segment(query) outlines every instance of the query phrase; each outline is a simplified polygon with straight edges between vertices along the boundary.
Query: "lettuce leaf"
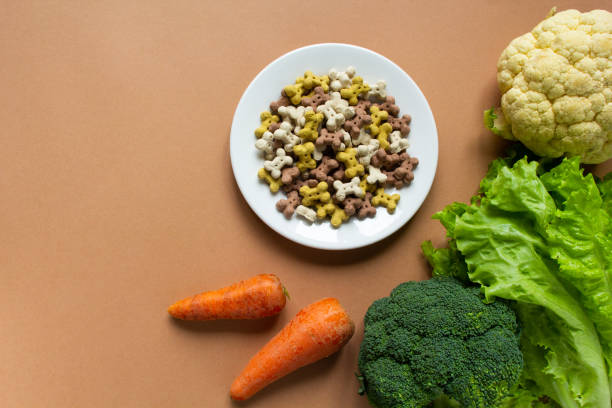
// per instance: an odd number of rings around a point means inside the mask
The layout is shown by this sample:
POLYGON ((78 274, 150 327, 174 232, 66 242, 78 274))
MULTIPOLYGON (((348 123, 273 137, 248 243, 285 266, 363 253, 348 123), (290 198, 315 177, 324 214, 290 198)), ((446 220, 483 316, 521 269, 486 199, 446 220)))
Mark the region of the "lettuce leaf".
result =
POLYGON ((612 173, 609 173, 604 179, 603 181, 598 182, 598 187, 601 193, 603 204, 603 208, 611 218, 612 216, 612 173))
POLYGON ((541 180, 552 195, 558 197, 558 210, 556 216, 547 229, 551 255, 559 264, 558 275, 567 286, 573 286, 578 292, 580 302, 597 329, 608 366, 608 375, 612 377, 612 221, 603 206, 603 199, 592 175, 583 176, 579 166, 579 159, 575 158, 564 162, 550 172, 543 175, 541 180))
POLYGON ((525 366, 520 385, 505 402, 506 406, 536 407, 542 404, 544 394, 564 407, 610 407, 610 379, 612 332, 612 222, 609 207, 612 185, 612 176, 597 184, 592 176, 583 176, 577 159, 567 159, 554 167, 551 161, 544 163, 522 159, 507 158, 494 161, 480 186, 480 195, 472 200, 472 205, 454 203, 434 216, 445 226, 449 240, 449 249, 435 249, 431 243, 423 243, 423 249, 437 276, 445 274, 465 279, 480 285, 487 299, 498 297, 515 301, 515 307, 523 326, 522 344, 525 366))

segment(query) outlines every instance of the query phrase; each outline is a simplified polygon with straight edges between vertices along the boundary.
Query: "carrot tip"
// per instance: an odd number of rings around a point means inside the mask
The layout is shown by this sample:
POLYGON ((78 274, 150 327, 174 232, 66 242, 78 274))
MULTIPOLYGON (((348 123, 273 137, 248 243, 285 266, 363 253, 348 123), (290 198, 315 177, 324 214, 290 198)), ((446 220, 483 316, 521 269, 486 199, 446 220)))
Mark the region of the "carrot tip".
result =
POLYGON ((178 318, 178 310, 179 308, 177 304, 176 303, 170 306, 169 306, 167 310, 169 314, 173 317, 178 318))

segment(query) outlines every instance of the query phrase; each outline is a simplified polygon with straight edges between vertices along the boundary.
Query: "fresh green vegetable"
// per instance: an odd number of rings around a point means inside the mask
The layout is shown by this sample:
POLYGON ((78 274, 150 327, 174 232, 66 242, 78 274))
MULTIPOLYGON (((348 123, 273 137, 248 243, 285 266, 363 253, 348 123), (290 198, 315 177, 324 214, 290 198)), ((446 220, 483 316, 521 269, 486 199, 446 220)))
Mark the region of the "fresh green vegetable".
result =
POLYGON ((442 396, 451 397, 463 407, 494 407, 518 380, 522 369, 523 360, 519 347, 519 330, 515 314, 508 304, 502 301, 486 304, 477 287, 465 287, 454 278, 434 278, 427 281, 402 283, 393 290, 390 296, 375 301, 368 310, 364 320, 365 332, 359 355, 359 369, 362 375, 363 387, 372 405, 380 408, 423 407, 437 399, 436 407, 444 405, 442 396))
POLYGON ((590 175, 583 175, 578 158, 565 159, 553 168, 550 162, 507 159, 494 160, 481 184, 480 194, 472 200, 472 205, 454 203, 434 216, 446 227, 450 248, 434 249, 430 242, 423 243, 422 247, 437 276, 465 276, 457 272, 465 270, 469 281, 482 285, 481 289, 488 300, 500 298, 516 301, 515 308, 523 328, 521 343, 525 366, 519 386, 504 406, 536 406, 548 397, 564 407, 611 407, 610 384, 612 358, 612 173, 602 181, 597 181, 590 175), (458 264, 450 265, 449 259, 458 264))
POLYGON ((518 140, 538 155, 547 157, 578 156, 584 163, 600 163, 612 157, 612 94, 610 90, 612 62, 612 13, 604 10, 594 10, 582 13, 577 10, 566 10, 555 14, 554 11, 531 31, 513 40, 502 53, 497 64, 497 80, 501 94, 501 109, 485 111, 485 123, 494 133, 511 140, 518 140))

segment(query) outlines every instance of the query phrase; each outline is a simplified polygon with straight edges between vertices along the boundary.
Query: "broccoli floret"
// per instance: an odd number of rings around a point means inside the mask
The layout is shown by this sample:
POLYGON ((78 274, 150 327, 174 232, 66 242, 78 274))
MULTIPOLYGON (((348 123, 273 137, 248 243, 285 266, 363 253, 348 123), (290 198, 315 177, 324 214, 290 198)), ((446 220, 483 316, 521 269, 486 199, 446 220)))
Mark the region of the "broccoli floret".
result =
POLYGON ((494 407, 518 381, 523 365, 522 355, 519 348, 520 331, 514 311, 503 300, 485 304, 477 287, 465 287, 454 278, 435 278, 427 281, 402 283, 394 289, 389 297, 376 300, 369 308, 364 319, 365 331, 359 354, 359 368, 363 382, 363 387, 372 405, 381 408, 404 408, 423 407, 444 396, 453 399, 463 407, 494 407))

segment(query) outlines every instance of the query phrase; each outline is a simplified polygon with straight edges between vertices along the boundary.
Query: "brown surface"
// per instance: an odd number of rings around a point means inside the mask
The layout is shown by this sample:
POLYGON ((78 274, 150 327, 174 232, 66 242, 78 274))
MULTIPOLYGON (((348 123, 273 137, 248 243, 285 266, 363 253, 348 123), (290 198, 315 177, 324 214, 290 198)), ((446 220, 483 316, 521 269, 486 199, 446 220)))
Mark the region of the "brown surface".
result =
MULTIPOLYGON (((362 316, 370 303, 404 280, 426 278, 429 272, 417 246, 426 238, 443 243, 443 230, 429 217, 452 200, 468 200, 491 159, 501 152, 504 144, 482 128, 482 110, 497 103, 495 65, 499 54, 511 39, 531 29, 555 3, 561 9, 577 7, 583 10, 606 7, 606 1, 482 1, 398 2, 319 2, 308 10, 303 2, 111 1, 85 6, 80 2, 3 2, 0 6, 0 228, 0 393, 3 407, 48 406, 231 407, 228 388, 250 357, 304 305, 326 296, 337 296, 357 323, 357 334, 340 354, 297 372, 264 390, 244 407, 367 407, 367 400, 356 395, 358 386, 353 374, 363 329, 362 316), (348 42, 372 49, 394 60, 412 76, 427 96, 437 121, 440 140, 439 169, 430 195, 415 218, 391 238, 371 247, 351 252, 322 252, 295 245, 269 230, 249 209, 233 181, 228 152, 229 129, 235 107, 245 87, 266 64, 291 49, 315 42, 348 42), (165 314, 168 304, 201 290, 219 287, 259 272, 278 273, 293 297, 279 318, 253 322, 216 322, 200 324, 175 323, 165 314)), ((612 170, 611 161, 595 170, 599 173, 612 170)))

